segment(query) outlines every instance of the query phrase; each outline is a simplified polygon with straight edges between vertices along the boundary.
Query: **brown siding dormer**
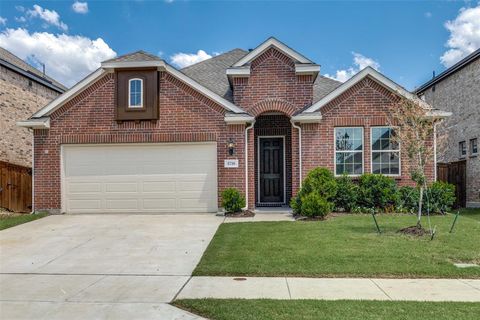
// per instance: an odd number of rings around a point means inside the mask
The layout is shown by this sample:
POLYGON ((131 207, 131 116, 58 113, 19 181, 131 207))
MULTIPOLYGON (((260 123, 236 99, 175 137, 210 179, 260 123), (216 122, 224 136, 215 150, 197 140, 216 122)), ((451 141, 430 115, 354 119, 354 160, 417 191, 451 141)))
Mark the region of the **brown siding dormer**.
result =
POLYGON ((116 88, 116 109, 115 119, 119 121, 159 120, 158 91, 158 71, 155 69, 130 69, 128 70, 116 70, 115 74, 116 88), (142 79, 142 103, 141 107, 129 107, 129 80, 133 79, 142 79))

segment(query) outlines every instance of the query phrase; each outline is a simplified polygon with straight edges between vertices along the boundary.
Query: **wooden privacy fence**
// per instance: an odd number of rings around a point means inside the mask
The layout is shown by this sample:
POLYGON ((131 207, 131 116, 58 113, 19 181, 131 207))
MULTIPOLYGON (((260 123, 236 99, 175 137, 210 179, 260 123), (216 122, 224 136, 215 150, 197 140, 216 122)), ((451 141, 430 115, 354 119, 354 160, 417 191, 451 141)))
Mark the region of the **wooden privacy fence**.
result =
POLYGON ((448 163, 437 163, 437 180, 447 182, 455 185, 456 200, 455 207, 466 207, 466 161, 466 160, 448 163))
POLYGON ((32 208, 32 172, 31 168, 24 167, 7 163, 0 160, 0 206, 14 212, 31 212, 32 208))

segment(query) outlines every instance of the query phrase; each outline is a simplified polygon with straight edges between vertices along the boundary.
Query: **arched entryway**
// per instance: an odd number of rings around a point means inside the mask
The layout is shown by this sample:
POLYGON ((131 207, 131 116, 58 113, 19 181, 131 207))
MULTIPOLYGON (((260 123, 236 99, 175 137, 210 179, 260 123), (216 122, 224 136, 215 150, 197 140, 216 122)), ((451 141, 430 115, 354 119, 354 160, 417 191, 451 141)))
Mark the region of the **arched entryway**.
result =
POLYGON ((266 112, 257 116, 254 128, 254 157, 255 161, 254 165, 255 183, 255 207, 275 207, 288 205, 292 194, 292 126, 288 116, 280 112, 266 112))

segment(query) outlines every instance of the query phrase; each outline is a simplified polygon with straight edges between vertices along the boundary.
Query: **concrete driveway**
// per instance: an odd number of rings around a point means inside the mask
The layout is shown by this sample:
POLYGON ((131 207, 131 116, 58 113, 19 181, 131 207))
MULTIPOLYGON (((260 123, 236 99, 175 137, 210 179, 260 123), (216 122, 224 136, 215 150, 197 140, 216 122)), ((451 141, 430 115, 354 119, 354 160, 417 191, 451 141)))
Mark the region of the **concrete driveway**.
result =
POLYGON ((19 226, 0 231, 0 318, 5 319, 168 319, 199 319, 167 304, 173 299, 187 282, 223 218, 205 214, 191 215, 106 215, 71 215, 51 216, 19 226))

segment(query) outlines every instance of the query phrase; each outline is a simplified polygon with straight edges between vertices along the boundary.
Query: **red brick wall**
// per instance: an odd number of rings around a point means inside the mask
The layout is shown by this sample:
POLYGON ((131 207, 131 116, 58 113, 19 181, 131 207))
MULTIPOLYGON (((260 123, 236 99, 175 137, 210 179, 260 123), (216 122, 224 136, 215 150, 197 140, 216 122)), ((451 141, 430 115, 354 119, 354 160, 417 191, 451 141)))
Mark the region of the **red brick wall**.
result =
POLYGON ((164 142, 209 141, 217 141, 218 155, 218 176, 219 194, 226 187, 234 187, 244 192, 244 125, 226 125, 224 121, 224 109, 168 74, 161 72, 159 88, 160 118, 157 122, 125 122, 118 124, 114 119, 114 100, 115 86, 113 74, 108 74, 88 88, 73 100, 51 115, 51 129, 34 131, 35 142, 34 169, 35 210, 61 208, 60 175, 60 144, 87 143, 91 144, 102 143, 164 142), (239 158, 239 168, 223 168, 224 159, 228 158, 227 141, 231 137, 236 143, 236 152, 232 158, 239 158))
POLYGON ((313 97, 313 78, 310 76, 297 76, 295 73, 295 65, 292 59, 282 53, 274 48, 270 48, 251 62, 250 75, 248 78, 234 78, 233 83, 234 103, 255 116, 267 111, 281 111, 290 116, 299 110, 306 106, 311 105, 313 97), (275 105, 273 102, 280 102, 275 105))
MULTIPOLYGON (((376 126, 387 126, 388 122, 387 113, 390 106, 395 102, 395 98, 392 93, 371 79, 367 78, 356 85, 327 105, 322 108, 321 111, 323 118, 320 124, 306 124, 302 126, 302 142, 303 170, 302 175, 305 177, 310 170, 318 166, 326 167, 334 171, 334 128, 339 127, 352 126, 364 128, 364 172, 367 173, 371 172, 371 165, 370 128, 376 126)), ((410 180, 409 165, 409 161, 406 152, 401 152, 401 176, 396 179, 400 185, 411 185, 414 183, 410 180)), ((434 176, 433 158, 432 161, 428 166, 427 173, 429 180, 433 180, 434 176)))

